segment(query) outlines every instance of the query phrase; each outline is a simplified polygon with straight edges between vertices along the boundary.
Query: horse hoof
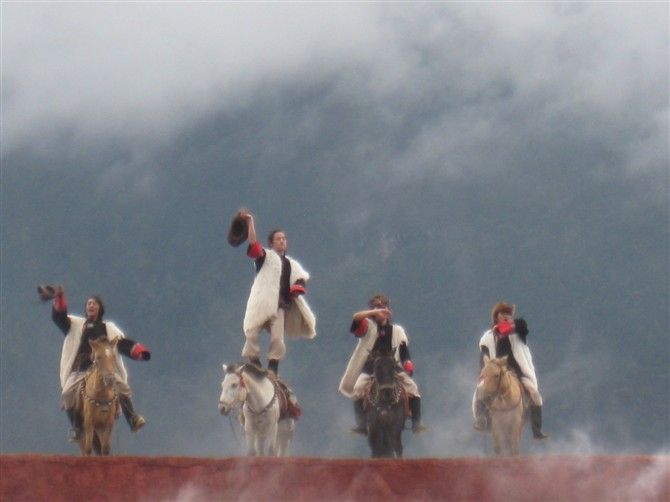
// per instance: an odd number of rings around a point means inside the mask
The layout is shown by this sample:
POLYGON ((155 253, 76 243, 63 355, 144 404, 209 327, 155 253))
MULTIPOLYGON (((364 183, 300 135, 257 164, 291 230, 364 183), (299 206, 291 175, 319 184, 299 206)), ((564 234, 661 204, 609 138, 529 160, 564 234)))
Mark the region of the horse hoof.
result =
POLYGON ((143 416, 138 416, 133 420, 133 424, 131 428, 131 432, 136 432, 140 430, 146 423, 146 421, 143 416))

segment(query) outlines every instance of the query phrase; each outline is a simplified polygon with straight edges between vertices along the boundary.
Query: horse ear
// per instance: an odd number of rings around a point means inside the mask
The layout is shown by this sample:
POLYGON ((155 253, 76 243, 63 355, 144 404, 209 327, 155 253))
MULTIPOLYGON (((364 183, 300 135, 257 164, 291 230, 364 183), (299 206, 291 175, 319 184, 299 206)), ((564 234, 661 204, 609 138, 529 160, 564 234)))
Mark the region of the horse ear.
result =
POLYGON ((501 362, 504 365, 508 365, 509 355, 505 355, 504 357, 500 358, 501 362))
POLYGON ((89 339, 88 342, 91 347, 91 348, 96 349, 94 348, 98 347, 100 342, 96 339, 89 339))
POLYGON ((225 374, 227 371, 227 366, 224 362, 222 365, 223 373, 225 374))
POLYGON ((488 355, 484 354, 483 356, 483 360, 484 364, 486 364, 490 361, 490 357, 488 355))

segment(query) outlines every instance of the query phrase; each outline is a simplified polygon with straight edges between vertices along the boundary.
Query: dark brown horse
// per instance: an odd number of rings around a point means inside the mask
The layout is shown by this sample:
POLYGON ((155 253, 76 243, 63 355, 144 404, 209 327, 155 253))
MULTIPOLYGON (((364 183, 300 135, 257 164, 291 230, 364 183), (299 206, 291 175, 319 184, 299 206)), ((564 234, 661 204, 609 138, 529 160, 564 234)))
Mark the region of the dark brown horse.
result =
POLYGON ((372 457, 388 457, 402 458, 403 448, 401 436, 406 416, 405 396, 402 387, 396 377, 398 364, 392 353, 374 354, 374 380, 364 405, 366 412, 366 420, 368 427, 368 440, 372 453, 372 457))
POLYGON ((80 386, 79 406, 83 427, 83 434, 79 444, 82 455, 91 455, 93 451, 100 455, 108 455, 110 451, 111 436, 114 424, 118 416, 119 399, 116 385, 117 365, 117 348, 118 338, 111 342, 105 337, 89 341, 92 351, 91 358, 94 363, 80 386))

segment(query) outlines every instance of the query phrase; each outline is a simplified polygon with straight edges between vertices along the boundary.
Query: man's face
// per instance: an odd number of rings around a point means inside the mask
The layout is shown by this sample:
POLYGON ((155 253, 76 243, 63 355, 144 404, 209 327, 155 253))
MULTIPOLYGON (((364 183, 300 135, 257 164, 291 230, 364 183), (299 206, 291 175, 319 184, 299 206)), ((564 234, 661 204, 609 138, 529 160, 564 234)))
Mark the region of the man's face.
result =
POLYGON ((278 253, 282 254, 287 251, 287 240, 286 236, 284 232, 278 231, 273 236, 271 245, 272 249, 278 253))
POLYGON ((91 320, 94 320, 98 318, 100 310, 100 306, 97 301, 93 298, 89 298, 86 303, 85 309, 87 318, 91 320))
POLYGON ((387 323, 391 316, 390 311, 385 303, 381 302, 374 302, 369 306, 374 309, 379 311, 372 315, 378 323, 383 325, 387 323))
POLYGON ((497 323, 504 322, 513 323, 513 318, 512 314, 500 312, 501 313, 498 313, 496 317, 496 321, 497 323))

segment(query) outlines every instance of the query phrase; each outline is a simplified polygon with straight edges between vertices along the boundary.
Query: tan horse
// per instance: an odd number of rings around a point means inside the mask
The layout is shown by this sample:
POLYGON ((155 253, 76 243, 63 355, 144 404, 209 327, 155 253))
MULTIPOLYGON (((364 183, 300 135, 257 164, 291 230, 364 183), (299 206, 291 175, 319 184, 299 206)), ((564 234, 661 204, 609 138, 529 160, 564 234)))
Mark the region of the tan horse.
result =
POLYGON ((496 455, 519 455, 519 447, 527 414, 527 402, 522 386, 516 374, 508 365, 508 357, 498 358, 484 357, 485 364, 481 371, 477 391, 479 398, 488 403, 490 418, 491 430, 494 440, 494 448, 496 455))
POLYGON ((79 408, 82 418, 83 434, 79 444, 82 455, 90 455, 93 451, 100 455, 108 455, 110 451, 111 436, 114 424, 118 416, 119 399, 116 384, 117 365, 116 364, 118 338, 111 342, 105 337, 89 341, 92 351, 91 358, 94 363, 80 386, 79 408))

